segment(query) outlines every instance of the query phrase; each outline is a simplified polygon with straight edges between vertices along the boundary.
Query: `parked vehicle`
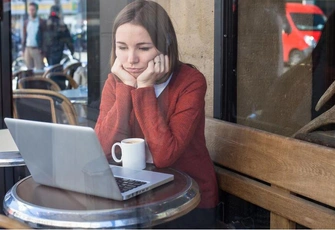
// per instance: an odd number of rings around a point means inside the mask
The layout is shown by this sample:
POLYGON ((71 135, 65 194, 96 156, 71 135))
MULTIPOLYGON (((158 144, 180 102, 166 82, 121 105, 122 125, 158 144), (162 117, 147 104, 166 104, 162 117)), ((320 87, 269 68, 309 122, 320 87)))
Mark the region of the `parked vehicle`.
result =
POLYGON ((320 37, 323 28, 325 24, 327 19, 324 13, 318 6, 310 4, 292 3, 286 3, 286 20, 284 20, 284 27, 282 35, 283 45, 283 54, 284 62, 291 65, 295 65, 310 54, 312 50, 316 45, 320 37))

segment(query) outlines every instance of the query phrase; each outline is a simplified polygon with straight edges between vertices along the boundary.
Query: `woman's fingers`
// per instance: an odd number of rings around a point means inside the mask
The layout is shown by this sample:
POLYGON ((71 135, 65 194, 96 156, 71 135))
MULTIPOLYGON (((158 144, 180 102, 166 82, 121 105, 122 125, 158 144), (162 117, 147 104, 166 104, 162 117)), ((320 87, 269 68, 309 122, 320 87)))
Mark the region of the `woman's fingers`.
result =
POLYGON ((159 54, 152 60, 148 62, 148 66, 146 70, 137 78, 137 85, 139 88, 147 86, 151 86, 158 82, 160 82, 165 76, 169 71, 169 59, 167 55, 159 54))
POLYGON ((160 56, 161 55, 157 55, 154 59, 154 65, 155 63, 154 68, 156 73, 160 73, 162 62, 160 56))
POLYGON ((161 64, 161 59, 160 55, 158 55, 154 58, 154 62, 156 65, 161 64))
POLYGON ((168 55, 164 55, 164 65, 165 73, 168 73, 169 71, 170 66, 169 63, 169 59, 168 55))
POLYGON ((159 74, 168 72, 169 64, 168 56, 166 55, 160 54, 158 55, 154 58, 154 62, 155 72, 159 74))

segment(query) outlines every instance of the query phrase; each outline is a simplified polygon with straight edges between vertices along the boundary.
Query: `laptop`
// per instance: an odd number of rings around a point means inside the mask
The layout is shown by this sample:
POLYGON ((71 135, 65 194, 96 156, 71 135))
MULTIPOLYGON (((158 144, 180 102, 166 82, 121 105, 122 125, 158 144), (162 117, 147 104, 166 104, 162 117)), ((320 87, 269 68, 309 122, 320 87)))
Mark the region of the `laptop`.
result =
POLYGON ((125 200, 169 182, 174 179, 174 175, 144 170, 135 170, 122 167, 109 165, 95 132, 92 128, 88 127, 59 124, 10 118, 5 118, 5 122, 35 182, 45 185, 115 200, 125 200), (118 182, 127 183, 127 186, 122 185, 119 187, 118 182))

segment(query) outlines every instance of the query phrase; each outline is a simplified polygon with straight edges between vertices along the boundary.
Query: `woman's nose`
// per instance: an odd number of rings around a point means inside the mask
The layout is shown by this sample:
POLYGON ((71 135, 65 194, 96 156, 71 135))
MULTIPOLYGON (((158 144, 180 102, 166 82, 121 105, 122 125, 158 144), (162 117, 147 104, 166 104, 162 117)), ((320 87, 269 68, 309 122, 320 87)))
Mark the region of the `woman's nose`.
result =
POLYGON ((130 64, 134 64, 138 62, 139 60, 139 59, 135 51, 129 51, 128 56, 128 61, 130 64))

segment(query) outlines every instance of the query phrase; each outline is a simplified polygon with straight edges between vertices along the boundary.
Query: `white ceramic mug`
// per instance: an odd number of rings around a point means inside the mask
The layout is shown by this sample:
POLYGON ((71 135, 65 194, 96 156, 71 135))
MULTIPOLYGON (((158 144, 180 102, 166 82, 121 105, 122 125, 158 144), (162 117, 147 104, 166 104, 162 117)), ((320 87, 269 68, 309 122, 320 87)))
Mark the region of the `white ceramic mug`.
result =
POLYGON ((146 161, 145 144, 145 140, 141 138, 129 138, 123 140, 119 142, 114 143, 111 150, 112 150, 112 156, 114 160, 115 161, 119 163, 122 162, 122 166, 125 167, 140 170, 140 169, 144 169, 146 166, 146 161), (116 157, 115 152, 115 147, 118 146, 121 148, 121 158, 119 159, 116 157))

